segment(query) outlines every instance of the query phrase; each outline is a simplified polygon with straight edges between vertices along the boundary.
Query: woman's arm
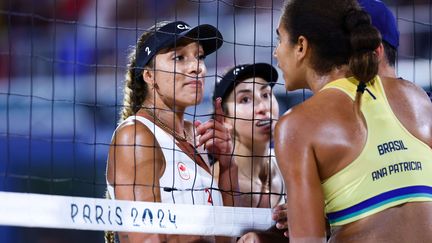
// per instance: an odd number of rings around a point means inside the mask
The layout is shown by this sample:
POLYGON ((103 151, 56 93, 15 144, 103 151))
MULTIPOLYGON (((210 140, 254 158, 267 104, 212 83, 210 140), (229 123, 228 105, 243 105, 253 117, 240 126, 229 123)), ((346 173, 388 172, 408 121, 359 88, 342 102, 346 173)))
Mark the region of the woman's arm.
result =
POLYGON ((236 196, 234 195, 239 191, 238 174, 238 167, 234 160, 232 139, 228 129, 223 124, 224 115, 221 104, 221 100, 219 97, 215 102, 215 118, 204 123, 195 122, 196 130, 199 137, 197 146, 204 144, 204 148, 210 153, 212 153, 217 161, 219 161, 219 175, 218 186, 222 193, 223 201, 225 206, 233 206, 238 205, 236 196))
POLYGON ((287 191, 287 213, 290 242, 325 242, 326 238, 326 233, 324 214, 324 198, 323 194, 315 156, 312 144, 312 138, 311 129, 305 126, 306 122, 299 117, 289 113, 282 117, 276 126, 275 135, 275 150, 278 163, 284 178, 287 191))
MULTIPOLYGON (((152 132, 145 126, 139 123, 135 123, 131 122, 126 124, 118 129, 115 133, 110 147, 108 160, 107 177, 108 181, 114 188, 116 199, 123 200, 139 201, 160 202, 160 198, 159 179, 165 168, 165 161, 161 150, 152 132)), ((125 233, 118 233, 122 242, 142 242, 145 240, 160 241, 164 235, 136 233, 125 233)))

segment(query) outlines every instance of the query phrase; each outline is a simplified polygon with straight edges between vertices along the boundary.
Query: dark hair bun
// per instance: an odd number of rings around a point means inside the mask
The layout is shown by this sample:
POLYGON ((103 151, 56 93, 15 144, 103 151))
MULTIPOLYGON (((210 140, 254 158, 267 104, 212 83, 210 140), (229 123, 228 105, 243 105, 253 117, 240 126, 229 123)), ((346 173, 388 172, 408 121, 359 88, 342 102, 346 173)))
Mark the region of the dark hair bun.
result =
POLYGON ((370 17, 365 11, 356 9, 353 9, 348 12, 345 18, 345 27, 348 32, 352 32, 357 28, 363 25, 371 25, 371 21, 370 17))

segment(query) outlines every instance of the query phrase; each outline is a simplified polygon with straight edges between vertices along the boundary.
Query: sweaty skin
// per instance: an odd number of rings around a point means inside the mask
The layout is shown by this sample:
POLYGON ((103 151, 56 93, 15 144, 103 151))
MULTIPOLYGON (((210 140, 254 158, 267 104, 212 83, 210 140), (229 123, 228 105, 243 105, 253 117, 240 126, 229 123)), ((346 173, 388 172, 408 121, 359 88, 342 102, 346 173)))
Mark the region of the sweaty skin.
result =
MULTIPOLYGON (((301 237, 307 235, 324 235, 325 229, 324 217, 316 217, 324 212, 324 200, 321 188, 321 182, 343 169, 359 155, 366 141, 367 129, 363 122, 362 117, 354 113, 352 101, 343 93, 333 89, 317 93, 310 99, 292 110, 281 118, 276 128, 276 139, 282 141, 276 145, 276 153, 279 159, 292 161, 289 166, 281 164, 281 170, 290 180, 286 182, 288 189, 288 198, 295 197, 299 199, 290 204, 288 208, 306 209, 310 210, 288 210, 288 219, 295 219, 296 225, 290 225, 290 230, 295 230, 294 237, 301 237), (301 128, 296 131, 292 126, 301 128), (316 116, 318 109, 321 115, 316 116), (283 146, 289 142, 290 146, 283 146), (332 137, 338 139, 328 139, 332 137)), ((426 242, 432 238, 432 204, 428 202, 419 202, 400 205, 332 230, 330 242, 426 242)), ((381 78, 391 107, 396 116, 411 134, 432 147, 432 108, 425 92, 409 82, 390 78, 381 78)))

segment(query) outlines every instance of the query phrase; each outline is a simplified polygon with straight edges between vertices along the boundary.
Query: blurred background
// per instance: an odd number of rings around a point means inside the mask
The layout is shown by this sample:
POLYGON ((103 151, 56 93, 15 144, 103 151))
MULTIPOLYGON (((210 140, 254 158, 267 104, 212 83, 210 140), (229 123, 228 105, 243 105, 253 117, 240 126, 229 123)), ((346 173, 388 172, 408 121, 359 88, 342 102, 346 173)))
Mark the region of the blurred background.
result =
MULTIPOLYGON (((205 98, 201 104, 188 110, 190 118, 207 119, 212 111, 210 99, 216 79, 234 64, 261 62, 277 64, 272 54, 276 41, 275 31, 279 18, 283 0, 71 0, 1 0, 0 5, 0 191, 25 192, 103 198, 105 191, 105 162, 112 133, 116 127, 122 105, 122 89, 128 54, 142 32, 156 22, 164 20, 182 20, 193 26, 205 23, 217 26, 224 36, 225 43, 217 53, 207 57, 208 74, 205 98)), ((432 5, 426 0, 384 1, 391 8, 397 19, 401 37, 397 61, 397 71, 399 76, 412 81, 430 92, 432 85, 432 30, 432 5)), ((8 227, 0 227, 0 242, 103 242, 103 232, 8 227)), ((305 90, 286 93, 281 77, 274 89, 280 104, 281 113, 309 97, 311 93, 305 90)))

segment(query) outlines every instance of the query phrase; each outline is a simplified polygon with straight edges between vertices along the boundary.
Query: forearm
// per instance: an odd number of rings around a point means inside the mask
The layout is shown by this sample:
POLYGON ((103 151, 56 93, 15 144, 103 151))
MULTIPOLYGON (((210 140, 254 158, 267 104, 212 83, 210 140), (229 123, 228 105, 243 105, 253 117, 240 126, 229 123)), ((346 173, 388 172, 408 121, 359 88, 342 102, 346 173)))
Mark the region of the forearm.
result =
POLYGON ((222 196, 224 204, 224 206, 234 206, 238 205, 238 199, 237 195, 239 191, 238 174, 238 168, 235 162, 231 161, 223 164, 227 164, 230 166, 222 166, 222 163, 220 163, 219 183, 219 188, 221 191, 222 196))

